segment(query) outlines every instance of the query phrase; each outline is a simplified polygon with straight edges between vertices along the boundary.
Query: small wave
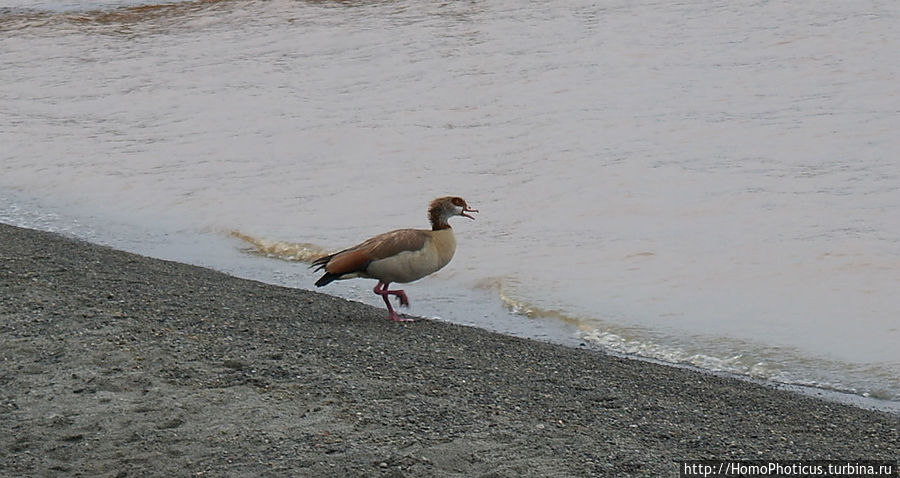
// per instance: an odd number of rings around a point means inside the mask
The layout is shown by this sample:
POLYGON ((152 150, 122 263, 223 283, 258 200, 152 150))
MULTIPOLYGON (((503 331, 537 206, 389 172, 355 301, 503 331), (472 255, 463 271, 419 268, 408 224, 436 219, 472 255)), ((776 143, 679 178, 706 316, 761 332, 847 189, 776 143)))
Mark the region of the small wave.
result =
POLYGON ((639 330, 624 330, 614 332, 598 328, 595 320, 577 317, 558 310, 539 307, 511 297, 504 292, 501 285, 498 289, 499 299, 511 313, 534 319, 545 318, 556 319, 575 326, 581 339, 612 352, 652 359, 675 364, 690 365, 713 371, 722 371, 745 374, 752 377, 769 379, 777 372, 764 363, 746 363, 742 354, 724 358, 698 353, 690 353, 679 348, 644 339, 628 336, 641 334, 639 330))
POLYGON ((252 247, 248 248, 248 252, 261 255, 272 258, 288 261, 310 262, 329 253, 328 251, 317 245, 309 243, 298 243, 268 240, 251 236, 238 231, 231 231, 231 236, 239 239, 247 243, 252 247))
MULTIPOLYGON (((655 337, 651 331, 635 327, 627 327, 605 324, 599 319, 574 316, 559 310, 544 308, 513 297, 505 291, 503 278, 488 278, 479 282, 476 287, 495 291, 500 301, 510 313, 531 319, 544 319, 559 320, 575 327, 577 336, 582 340, 608 352, 682 366, 687 366, 714 372, 722 372, 776 383, 821 389, 886 400, 899 400, 895 389, 887 384, 896 380, 885 380, 882 387, 869 383, 851 386, 836 377, 812 372, 822 366, 822 360, 804 357, 788 350, 774 350, 764 347, 760 350, 747 343, 743 348, 738 340, 732 346, 732 350, 743 350, 748 352, 728 356, 711 352, 692 351, 688 348, 667 344, 655 337), (790 370, 785 368, 785 363, 793 364, 797 369, 790 370)), ((826 369, 853 372, 848 364, 829 363, 826 369)), ((866 370, 865 376, 877 376, 876 370, 866 370)))
POLYGON ((763 362, 748 361, 744 355, 740 354, 729 357, 720 357, 699 353, 690 353, 680 348, 633 338, 627 338, 618 334, 598 329, 594 329, 581 333, 582 339, 608 350, 627 355, 631 355, 658 360, 664 362, 682 365, 689 365, 710 371, 736 373, 759 379, 772 380, 780 371, 763 362))
POLYGON ((580 319, 571 316, 561 311, 553 309, 539 307, 514 298, 505 291, 504 284, 507 279, 500 277, 489 277, 480 280, 475 284, 475 288, 495 291, 501 302, 508 311, 513 314, 530 318, 550 318, 560 320, 568 324, 580 327, 584 323, 580 319))
POLYGON ((717 339, 718 342, 729 342, 732 349, 747 351, 740 354, 729 356, 692 352, 685 348, 639 337, 629 337, 629 332, 616 333, 593 327, 592 331, 581 328, 581 338, 606 350, 631 356, 635 356, 672 364, 688 366, 715 372, 722 372, 780 384, 808 387, 881 400, 898 401, 900 397, 897 379, 888 369, 872 368, 807 356, 795 350, 754 345, 735 340, 717 339))

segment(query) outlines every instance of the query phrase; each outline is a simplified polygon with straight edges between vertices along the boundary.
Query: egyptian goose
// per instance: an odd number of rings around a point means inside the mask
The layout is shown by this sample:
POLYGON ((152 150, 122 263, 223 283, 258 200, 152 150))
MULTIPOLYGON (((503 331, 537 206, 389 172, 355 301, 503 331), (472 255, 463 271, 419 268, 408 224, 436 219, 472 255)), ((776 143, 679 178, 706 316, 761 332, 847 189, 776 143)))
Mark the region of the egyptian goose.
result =
POLYGON ((428 216, 432 226, 431 230, 417 229, 400 229, 378 235, 355 246, 315 260, 312 265, 317 271, 324 269, 325 274, 314 283, 320 288, 333 281, 359 277, 377 279, 378 283, 373 291, 382 297, 387 307, 390 319, 394 321, 412 321, 412 319, 398 317, 387 296, 396 295, 401 306, 408 306, 409 302, 404 290, 389 290, 388 285, 393 282, 409 283, 431 274, 446 266, 454 255, 456 243, 453 231, 448 221, 451 217, 460 216, 475 219, 469 213, 478 211, 469 207, 461 197, 447 197, 433 199, 428 210, 428 216))

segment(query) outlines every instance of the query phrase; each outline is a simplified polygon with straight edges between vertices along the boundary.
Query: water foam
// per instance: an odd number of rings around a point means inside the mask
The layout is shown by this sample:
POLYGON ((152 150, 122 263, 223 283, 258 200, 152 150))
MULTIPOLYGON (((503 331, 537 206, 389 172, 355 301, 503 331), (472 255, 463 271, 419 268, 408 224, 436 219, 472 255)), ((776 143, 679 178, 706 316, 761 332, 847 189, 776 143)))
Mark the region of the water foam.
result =
POLYGON ((721 337, 692 337, 693 346, 684 346, 675 340, 643 328, 615 325, 596 318, 580 317, 557 309, 545 308, 517 298, 504 289, 504 280, 500 278, 490 278, 479 282, 475 287, 494 290, 498 299, 511 314, 534 320, 546 319, 564 322, 574 327, 578 338, 607 352, 620 355, 746 377, 767 382, 803 387, 810 387, 890 401, 899 399, 890 390, 877 387, 870 383, 866 389, 826 375, 811 378, 811 370, 818 369, 850 371, 853 365, 806 357, 795 351, 744 343, 738 340, 721 337), (753 350, 754 354, 742 353, 732 355, 716 353, 716 348, 732 350, 753 350), (789 363, 800 370, 786 369, 781 363, 789 363))
POLYGON ((252 247, 245 251, 268 257, 287 261, 302 262, 310 262, 329 253, 323 247, 310 243, 300 243, 281 241, 275 241, 259 238, 234 230, 230 235, 247 243, 252 247))

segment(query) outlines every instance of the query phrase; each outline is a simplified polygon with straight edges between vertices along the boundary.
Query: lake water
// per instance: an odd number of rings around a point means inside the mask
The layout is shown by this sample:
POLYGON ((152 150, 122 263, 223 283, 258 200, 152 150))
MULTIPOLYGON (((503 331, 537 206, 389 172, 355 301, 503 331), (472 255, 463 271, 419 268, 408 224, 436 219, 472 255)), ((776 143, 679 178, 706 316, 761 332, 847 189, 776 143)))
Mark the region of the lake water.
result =
MULTIPOLYGON (((135 1, 13 1, 0 10, 0 221, 61 232, 149 255, 199 264, 273 283, 312 289, 315 276, 302 261, 396 227, 426 227, 425 206, 436 195, 458 194, 481 211, 476 221, 455 220, 458 253, 447 269, 407 287, 413 313, 520 335, 594 347, 786 383, 811 385, 887 400, 900 401, 900 33, 900 3, 873 1, 453 1, 202 1, 159 4, 135 1)), ((331 284, 321 291, 382 306, 369 280, 331 284)))

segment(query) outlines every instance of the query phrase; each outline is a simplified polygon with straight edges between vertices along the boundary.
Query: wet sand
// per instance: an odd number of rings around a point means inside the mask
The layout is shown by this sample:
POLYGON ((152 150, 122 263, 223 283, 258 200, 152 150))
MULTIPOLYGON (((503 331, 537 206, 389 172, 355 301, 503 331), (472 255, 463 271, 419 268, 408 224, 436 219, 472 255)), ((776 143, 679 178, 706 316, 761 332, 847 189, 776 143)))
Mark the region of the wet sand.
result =
POLYGON ((0 225, 0 442, 0 476, 174 477, 179 476, 277 477, 286 476, 490 477, 555 476, 678 476, 677 459, 899 459, 900 415, 848 406, 728 378, 427 320, 404 324, 386 322, 384 310, 317 293, 262 284, 187 265, 151 259, 50 234, 0 225))

